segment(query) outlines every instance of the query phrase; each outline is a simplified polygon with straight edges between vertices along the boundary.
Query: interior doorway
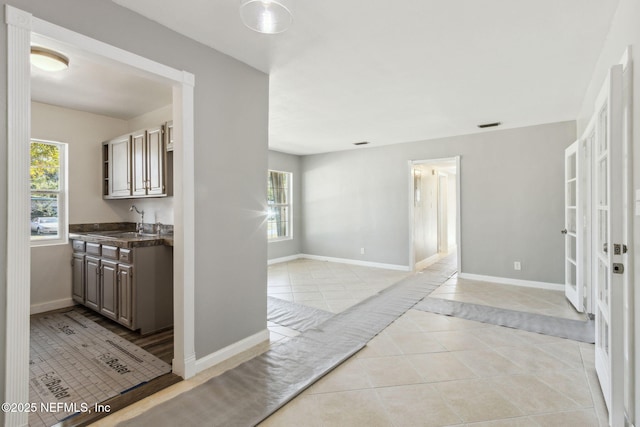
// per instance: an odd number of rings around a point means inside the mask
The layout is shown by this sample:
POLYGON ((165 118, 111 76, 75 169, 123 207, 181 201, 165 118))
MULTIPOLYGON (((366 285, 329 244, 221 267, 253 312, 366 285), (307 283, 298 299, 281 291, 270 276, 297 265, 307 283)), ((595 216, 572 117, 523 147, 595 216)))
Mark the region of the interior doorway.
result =
POLYGON ((452 158, 410 161, 410 180, 411 184, 410 211, 411 238, 410 249, 410 267, 415 270, 420 270, 450 254, 457 253, 458 263, 458 271, 460 266, 459 237, 460 198, 459 157, 452 158))
MULTIPOLYGON (((11 367, 5 379, 5 400, 13 402, 29 402, 29 288, 22 285, 30 282, 30 242, 23 230, 28 230, 30 213, 28 172, 31 122, 29 56, 31 36, 35 33, 74 46, 101 57, 104 61, 113 61, 171 86, 173 99, 174 134, 180 143, 174 149, 174 183, 176 190, 174 217, 174 313, 175 323, 173 372, 185 378, 195 375, 194 326, 193 310, 194 300, 193 259, 194 221, 194 178, 186 172, 193 170, 193 115, 194 75, 174 69, 39 19, 28 13, 7 5, 5 11, 7 26, 7 53, 8 59, 7 86, 10 90, 7 97, 7 116, 12 125, 9 129, 8 140, 10 144, 7 175, 10 191, 8 195, 8 219, 12 230, 7 239, 7 292, 8 296, 6 342, 7 349, 6 365, 11 367)), ((7 414, 6 420, 10 425, 27 425, 27 413, 7 414)))

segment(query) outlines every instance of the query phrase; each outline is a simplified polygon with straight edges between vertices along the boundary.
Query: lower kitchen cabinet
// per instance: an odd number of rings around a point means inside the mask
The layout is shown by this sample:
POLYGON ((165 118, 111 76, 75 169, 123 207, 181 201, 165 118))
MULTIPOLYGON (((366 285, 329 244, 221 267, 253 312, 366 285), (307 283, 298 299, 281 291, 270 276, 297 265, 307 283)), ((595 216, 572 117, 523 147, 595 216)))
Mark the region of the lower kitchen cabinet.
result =
POLYGON ((72 260, 73 272, 72 286, 74 300, 133 330, 139 330, 143 334, 150 333, 171 326, 173 322, 173 249, 162 245, 148 247, 120 248, 114 246, 89 243, 85 246, 73 243, 74 252, 72 260))
POLYGON ((118 267, 117 287, 118 285, 118 316, 117 321, 122 324, 128 327, 133 327, 133 266, 121 264, 118 267))
POLYGON ((84 303, 85 297, 85 255, 82 253, 74 253, 72 256, 72 296, 73 300, 80 303, 84 303))
POLYGON ((85 298, 84 305, 96 311, 100 311, 99 295, 100 293, 100 268, 101 262, 100 258, 87 255, 85 258, 85 285, 84 290, 85 298))
POLYGON ((117 272, 119 267, 116 262, 107 260, 101 260, 100 285, 100 302, 99 312, 106 317, 117 321, 119 309, 117 297, 118 291, 118 276, 117 272))

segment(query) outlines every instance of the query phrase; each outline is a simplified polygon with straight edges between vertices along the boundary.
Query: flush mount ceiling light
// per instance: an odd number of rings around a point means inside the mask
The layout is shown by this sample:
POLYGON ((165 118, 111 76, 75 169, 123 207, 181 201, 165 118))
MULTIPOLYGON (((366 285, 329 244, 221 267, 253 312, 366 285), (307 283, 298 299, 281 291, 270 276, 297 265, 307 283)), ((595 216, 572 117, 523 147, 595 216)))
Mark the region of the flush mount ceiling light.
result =
POLYGON ((55 72, 56 71, 60 71, 68 68, 69 64, 69 59, 63 55, 52 50, 40 47, 32 46, 30 58, 31 64, 43 70, 55 72))
POLYGON ((277 34, 286 31, 293 21, 293 17, 290 10, 286 4, 286 0, 241 0, 240 13, 243 23, 249 28, 257 32, 265 34, 277 34))

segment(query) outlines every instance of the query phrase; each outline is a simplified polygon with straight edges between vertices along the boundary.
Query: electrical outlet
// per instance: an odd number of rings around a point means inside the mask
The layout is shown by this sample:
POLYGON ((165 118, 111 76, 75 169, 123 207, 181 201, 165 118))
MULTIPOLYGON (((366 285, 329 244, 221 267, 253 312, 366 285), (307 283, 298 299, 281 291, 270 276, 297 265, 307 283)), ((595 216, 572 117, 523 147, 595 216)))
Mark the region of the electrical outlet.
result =
POLYGON ((521 270, 521 262, 519 261, 515 261, 514 264, 514 270, 519 270, 517 271, 521 270))
POLYGON ((360 252, 361 254, 365 254, 365 248, 363 247, 364 248, 360 248, 360 252))

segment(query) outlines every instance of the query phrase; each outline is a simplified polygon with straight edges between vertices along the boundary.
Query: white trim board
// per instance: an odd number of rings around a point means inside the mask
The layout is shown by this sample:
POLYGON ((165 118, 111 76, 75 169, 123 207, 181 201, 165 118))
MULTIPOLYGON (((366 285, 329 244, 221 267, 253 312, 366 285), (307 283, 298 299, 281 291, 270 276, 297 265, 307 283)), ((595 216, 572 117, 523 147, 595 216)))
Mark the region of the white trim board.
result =
POLYGON ((420 261, 416 262, 415 267, 416 270, 421 270, 428 267, 429 266, 443 258, 444 256, 439 253, 437 253, 420 261))
POLYGON ((70 308, 76 305, 72 298, 63 298, 65 299, 60 299, 43 303, 35 304, 30 305, 30 314, 36 314, 43 313, 49 311, 56 310, 64 308, 70 308))
POLYGON ((482 275, 465 273, 459 273, 458 277, 462 279, 472 280, 486 282, 517 286, 560 291, 564 292, 565 286, 561 284, 526 280, 491 276, 482 275))
POLYGON ((358 260, 323 256, 304 254, 295 255, 269 260, 267 265, 272 265, 278 263, 292 261, 298 259, 306 259, 339 263, 362 266, 409 272, 413 270, 411 267, 403 265, 389 264, 358 260))
POLYGON ((301 254, 296 254, 298 255, 293 255, 279 258, 269 259, 267 264, 270 265, 286 262, 293 261, 302 258, 301 254))
POLYGON ((236 356, 248 350, 265 342, 269 341, 270 337, 269 329, 265 329, 257 333, 232 344, 206 356, 200 358, 195 361, 195 369, 197 374, 207 369, 211 368, 236 356))

